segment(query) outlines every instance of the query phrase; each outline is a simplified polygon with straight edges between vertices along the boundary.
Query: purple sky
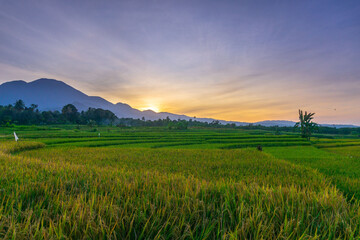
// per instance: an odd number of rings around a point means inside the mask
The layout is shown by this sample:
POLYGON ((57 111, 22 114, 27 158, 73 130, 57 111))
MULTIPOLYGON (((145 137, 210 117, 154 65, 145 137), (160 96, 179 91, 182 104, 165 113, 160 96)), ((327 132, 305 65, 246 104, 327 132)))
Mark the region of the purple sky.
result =
POLYGON ((321 123, 347 123, 360 124, 360 1, 288 1, 255 1, 164 1, 24 1, 0 0, 0 83, 17 79, 29 81, 42 77, 59 79, 88 94, 101 96, 113 102, 124 102, 141 109, 148 108, 193 116, 243 121, 257 121, 269 119, 281 119, 296 120, 298 108, 316 112, 315 120, 321 123))

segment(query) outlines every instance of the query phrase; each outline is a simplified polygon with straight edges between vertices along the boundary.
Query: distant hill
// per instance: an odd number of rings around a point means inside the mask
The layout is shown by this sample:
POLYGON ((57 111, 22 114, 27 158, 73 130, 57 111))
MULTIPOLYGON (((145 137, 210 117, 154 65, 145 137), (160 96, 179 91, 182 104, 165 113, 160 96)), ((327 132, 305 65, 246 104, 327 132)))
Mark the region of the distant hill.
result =
MULTIPOLYGON (((148 120, 164 119, 168 117, 173 120, 182 119, 186 120, 195 119, 189 116, 163 112, 157 113, 150 110, 140 111, 124 103, 118 103, 114 104, 100 97, 94 96, 89 96, 61 81, 43 78, 28 83, 21 80, 7 82, 0 85, 0 105, 14 104, 16 100, 21 99, 27 104, 29 105, 33 103, 38 105, 39 110, 61 110, 63 106, 70 103, 75 105, 79 111, 86 110, 90 107, 95 108, 100 108, 112 111, 114 113, 120 118, 133 118, 137 119, 143 117, 148 120)), ((210 118, 196 118, 197 121, 210 122, 216 120, 210 118)), ((232 123, 234 122, 223 121, 219 121, 222 123, 232 123)), ((235 122, 238 125, 242 124, 246 125, 247 123, 235 122)))
MULTIPOLYGON (((292 127, 294 126, 296 122, 292 121, 282 120, 268 120, 264 121, 260 121, 252 124, 256 125, 260 125, 269 127, 273 126, 286 127, 292 127)), ((358 126, 346 124, 320 124, 320 126, 326 127, 345 128, 351 128, 358 127, 358 126)))
MULTIPOLYGON (((204 122, 211 122, 217 120, 210 118, 195 118, 184 115, 163 112, 157 113, 150 110, 141 111, 130 106, 124 103, 118 103, 114 104, 98 96, 89 96, 61 81, 50 79, 42 78, 31 82, 27 82, 20 80, 7 82, 0 85, 0 105, 14 104, 16 100, 21 99, 28 105, 37 103, 39 110, 61 110, 63 106, 70 103, 75 105, 79 111, 86 110, 90 107, 95 108, 100 108, 111 111, 120 118, 132 118, 139 119, 144 117, 145 119, 150 120, 164 119, 168 117, 173 120, 181 119, 186 120, 190 120, 191 119, 204 122)), ((277 121, 264 121, 253 123, 254 125, 273 126, 294 126, 295 122, 289 121, 277 121)), ((247 125, 250 123, 243 122, 218 120, 222 124, 233 123, 239 126, 247 125)), ((352 125, 327 125, 325 126, 338 127, 356 127, 352 125)))
POLYGON ((261 121, 254 123, 254 125, 271 126, 288 127, 293 127, 295 124, 296 123, 292 121, 282 120, 267 120, 265 121, 261 121))

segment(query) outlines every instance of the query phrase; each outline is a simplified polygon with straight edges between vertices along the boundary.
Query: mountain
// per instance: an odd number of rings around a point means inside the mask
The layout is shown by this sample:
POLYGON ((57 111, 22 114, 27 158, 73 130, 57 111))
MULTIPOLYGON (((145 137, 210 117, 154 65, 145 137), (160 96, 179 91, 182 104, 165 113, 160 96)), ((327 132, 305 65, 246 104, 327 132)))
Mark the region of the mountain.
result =
MULTIPOLYGON (((70 103, 76 106, 79 111, 86 110, 90 107, 95 108, 100 108, 111 111, 120 118, 133 118, 138 119, 143 117, 148 120, 164 119, 168 117, 173 120, 181 119, 185 120, 196 119, 197 121, 210 122, 217 120, 211 118, 195 118, 184 115, 180 115, 171 113, 163 112, 158 113, 150 110, 140 111, 124 103, 118 103, 114 104, 98 96, 89 96, 61 81, 50 79, 42 78, 31 82, 27 82, 20 80, 7 82, 0 85, 0 105, 14 104, 17 100, 22 99, 26 105, 37 104, 39 110, 57 110, 61 111, 62 107, 70 103)), ((289 121, 279 120, 255 122, 253 125, 289 127, 290 126, 294 126, 295 122, 289 121)), ((250 123, 242 122, 218 120, 222 124, 234 123, 238 126, 248 125, 250 123)), ((337 125, 325 124, 322 126, 337 127, 357 127, 353 125, 337 125)))
POLYGON ((269 127, 271 126, 288 127, 293 127, 295 124, 296 123, 292 121, 282 120, 267 120, 265 121, 260 121, 253 124, 256 125, 260 125, 269 127))
POLYGON ((320 124, 321 126, 326 127, 342 128, 355 128, 359 127, 359 126, 348 124, 320 124))
MULTIPOLYGON (((160 118, 163 119, 167 117, 173 120, 182 119, 186 120, 195 119, 189 116, 163 112, 157 113, 150 110, 141 111, 133 108, 127 104, 123 103, 118 103, 114 104, 100 97, 94 96, 89 96, 61 81, 43 78, 28 83, 21 80, 7 82, 0 85, 0 105, 14 104, 17 100, 21 99, 28 105, 33 104, 33 103, 38 105, 38 109, 42 111, 47 110, 57 110, 61 111, 62 107, 70 103, 76 106, 79 111, 86 110, 90 107, 95 108, 100 108, 112 111, 114 113, 120 118, 144 118, 148 120, 156 120, 160 118)), ((197 121, 210 122, 216 120, 210 118, 196 118, 197 121)), ((230 123, 235 123, 238 125, 247 125, 247 123, 237 122, 219 121, 223 124, 230 123)))
MULTIPOLYGON (((252 124, 256 125, 260 125, 269 127, 273 126, 286 127, 292 127, 294 126, 296 122, 284 120, 265 120, 267 121, 262 121, 254 123, 252 124)), ((354 128, 359 127, 359 126, 347 124, 319 124, 320 126, 325 127, 344 128, 354 128)))

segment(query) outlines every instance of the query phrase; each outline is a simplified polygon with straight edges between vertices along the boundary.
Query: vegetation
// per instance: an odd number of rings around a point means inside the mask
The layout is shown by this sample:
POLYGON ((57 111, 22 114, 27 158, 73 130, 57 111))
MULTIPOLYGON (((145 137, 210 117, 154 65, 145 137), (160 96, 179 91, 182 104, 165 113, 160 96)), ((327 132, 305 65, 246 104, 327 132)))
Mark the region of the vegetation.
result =
POLYGON ((26 107, 22 100, 18 100, 14 105, 0 106, 0 123, 6 126, 10 126, 13 124, 22 124, 26 125, 31 124, 61 124, 68 123, 87 124, 92 121, 98 124, 105 124, 110 123, 118 118, 112 112, 107 110, 90 108, 86 111, 79 113, 75 106, 71 104, 64 106, 61 112, 57 111, 44 111, 40 112, 37 108, 37 105, 32 104, 30 107, 26 107))
MULTIPOLYGON (((195 119, 185 120, 171 120, 170 118, 154 120, 124 118, 118 119, 115 114, 108 110, 90 108, 86 111, 79 112, 74 105, 70 104, 63 107, 61 112, 57 111, 39 111, 34 103, 28 108, 22 100, 18 100, 14 105, 0 106, 0 125, 10 127, 16 124, 29 125, 71 125, 75 124, 80 125, 87 125, 92 128, 98 126, 116 126, 123 129, 135 127, 161 127, 170 130, 185 130, 189 128, 233 129, 252 130, 259 130, 271 132, 277 135, 299 133, 299 130, 292 127, 279 127, 277 126, 269 127, 251 124, 244 126, 238 126, 234 123, 222 124, 218 121, 206 122, 200 122, 195 119)), ((335 138, 334 137, 327 134, 339 135, 356 138, 360 138, 360 128, 341 128, 318 126, 309 128, 315 137, 335 138)), ((303 135, 306 139, 308 132, 304 130, 303 135)))
POLYGON ((343 148, 323 148, 319 149, 307 146, 296 146, 294 147, 276 147, 267 148, 265 151, 273 155, 278 158, 284 159, 297 165, 309 167, 318 171, 324 175, 328 179, 347 197, 349 201, 355 199, 360 199, 360 157, 356 157, 354 150, 360 148, 358 147, 351 149, 351 156, 349 151, 347 154, 342 154, 343 148))
POLYGON ((359 151, 360 139, 328 135, 308 141, 293 133, 277 135, 276 131, 231 129, 192 129, 182 130, 163 128, 124 128, 104 126, 74 125, 53 126, 20 126, 2 127, 0 136, 0 238, 9 239, 308 239, 359 239, 360 233, 360 182, 359 151), (13 139, 13 130, 21 137, 17 144, 13 139), (355 145, 349 147, 341 147, 350 143, 355 145), (263 151, 255 150, 261 144, 263 151))
POLYGON ((295 127, 296 127, 300 126, 301 136, 309 140, 312 134, 312 133, 317 125, 316 123, 312 122, 313 118, 313 115, 314 117, 315 113, 307 113, 307 111, 306 110, 304 114, 303 111, 299 109, 299 122, 296 123, 295 127))
POLYGON ((320 236, 324 238, 349 238, 359 233, 357 204, 347 203, 345 198, 319 174, 309 169, 295 166, 254 150, 209 151, 179 150, 134 150, 96 149, 92 150, 79 148, 71 149, 53 148, 27 152, 18 156, 1 155, 2 203, 0 226, 1 238, 62 238, 83 239, 114 238, 118 239, 135 238, 164 238, 168 239, 185 238, 203 239, 234 238, 270 239, 277 238, 296 239, 320 236))

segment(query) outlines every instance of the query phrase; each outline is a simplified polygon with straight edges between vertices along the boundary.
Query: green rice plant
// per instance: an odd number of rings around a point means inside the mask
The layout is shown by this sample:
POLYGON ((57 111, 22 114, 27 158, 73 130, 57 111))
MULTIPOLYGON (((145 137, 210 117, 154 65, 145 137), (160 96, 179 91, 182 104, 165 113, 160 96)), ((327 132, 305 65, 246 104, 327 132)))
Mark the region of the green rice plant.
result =
POLYGON ((231 149, 240 148, 255 147, 259 145, 263 146, 264 147, 272 147, 277 146, 275 147, 286 146, 295 146, 310 145, 310 142, 306 141, 298 141, 292 142, 288 141, 284 142, 277 142, 271 141, 273 142, 247 142, 240 144, 229 144, 225 145, 225 144, 221 147, 219 148, 224 149, 231 149))
POLYGON ((232 181, 241 181, 250 184, 254 183, 262 185, 274 185, 308 187, 315 191, 328 187, 329 184, 323 176, 312 170, 299 166, 287 163, 286 161, 277 159, 268 154, 254 150, 246 149, 230 150, 208 149, 170 149, 122 148, 82 148, 69 146, 62 148, 46 148, 33 151, 27 151, 20 154, 25 157, 40 159, 47 162, 62 162, 92 166, 106 167, 108 166, 133 170, 152 170, 167 173, 177 173, 210 181, 222 179, 232 181))
POLYGON ((323 149, 329 152, 342 155, 348 158, 360 158, 360 147, 358 146, 349 146, 345 147, 329 148, 327 148, 323 149))
POLYGON ((327 143, 321 143, 313 145, 316 146, 318 148, 334 148, 338 147, 353 146, 360 146, 360 141, 345 141, 347 142, 343 142, 327 143))
POLYGON ((0 141, 0 152, 7 153, 14 153, 22 151, 27 150, 42 148, 46 145, 45 144, 37 142, 21 141, 16 142, 14 141, 0 141))
POLYGON ((297 146, 293 147, 283 147, 265 148, 265 151, 272 154, 277 158, 284 159, 300 166, 306 166, 316 170, 323 174, 340 190, 346 195, 349 200, 355 198, 360 200, 360 158, 355 155, 352 157, 348 157, 338 154, 334 154, 336 148, 326 149, 324 148, 318 149, 314 147, 306 146, 297 146))
POLYGON ((360 217, 358 201, 351 204, 334 188, 328 185, 322 175, 310 169, 288 163, 260 152, 249 150, 198 150, 138 149, 128 150, 101 148, 94 149, 69 147, 32 150, 13 156, 0 153, 0 238, 9 239, 201 239, 353 239, 360 235, 359 223, 360 217))
POLYGON ((70 132, 67 130, 63 131, 57 131, 43 132, 41 135, 37 132, 28 131, 27 133, 21 132, 23 138, 36 139, 50 146, 56 147, 67 146, 83 146, 90 147, 117 146, 122 148, 127 146, 132 147, 171 148, 187 148, 191 145, 194 145, 194 148, 229 148, 252 147, 256 145, 263 144, 267 146, 273 146, 277 143, 282 146, 287 145, 302 145, 309 144, 297 136, 286 135, 282 136, 266 135, 252 135, 248 133, 241 132, 227 131, 223 132, 206 130, 206 131, 172 132, 166 131, 145 132, 141 131, 125 131, 117 133, 103 133, 99 138, 97 134, 91 133, 91 138, 87 132, 70 132), (296 141, 300 144, 295 144, 296 141))
POLYGON ((101 135, 86 128, 79 130, 71 126, 43 127, 21 126, 14 129, 5 129, 0 142, 0 239, 224 239, 360 239, 360 160, 359 139, 322 138, 305 141, 293 134, 276 136, 266 131, 191 129, 187 131, 170 131, 162 129, 122 129, 112 128, 109 132, 103 127, 97 127, 101 135), (12 138, 15 129, 22 140, 18 143, 5 140, 12 138), (257 145, 263 145, 264 152, 254 150, 257 145))

